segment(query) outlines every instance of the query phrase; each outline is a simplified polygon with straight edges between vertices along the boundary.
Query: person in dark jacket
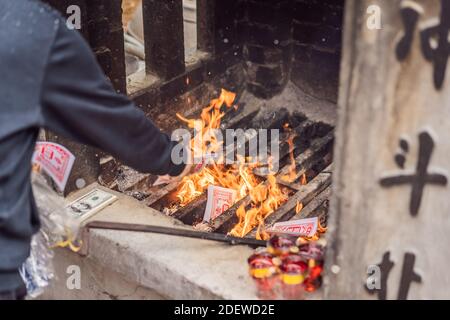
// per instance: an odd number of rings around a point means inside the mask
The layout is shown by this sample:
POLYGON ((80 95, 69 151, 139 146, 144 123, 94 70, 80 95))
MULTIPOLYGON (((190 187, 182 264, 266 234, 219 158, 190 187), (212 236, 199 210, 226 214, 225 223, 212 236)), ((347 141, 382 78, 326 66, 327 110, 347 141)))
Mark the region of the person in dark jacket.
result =
POLYGON ((23 284, 18 269, 29 256, 31 236, 39 230, 38 214, 34 201, 30 181, 31 159, 40 128, 45 128, 74 140, 100 148, 140 171, 158 175, 181 176, 187 173, 188 166, 181 164, 175 165, 171 160, 171 153, 174 143, 164 134, 125 96, 116 93, 102 71, 89 47, 78 31, 70 30, 66 27, 66 21, 55 11, 38 0, 3 0, 0 7, 0 298, 17 298, 24 295, 23 284))

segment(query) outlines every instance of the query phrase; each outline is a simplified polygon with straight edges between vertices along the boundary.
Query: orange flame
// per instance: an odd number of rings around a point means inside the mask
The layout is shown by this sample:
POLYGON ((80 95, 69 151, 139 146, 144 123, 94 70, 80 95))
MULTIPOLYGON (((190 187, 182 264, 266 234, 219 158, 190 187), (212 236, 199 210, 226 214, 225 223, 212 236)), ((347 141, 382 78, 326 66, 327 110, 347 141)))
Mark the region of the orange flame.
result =
MULTIPOLYGON (((212 161, 209 165, 198 172, 189 176, 184 177, 180 184, 176 195, 180 202, 180 206, 185 206, 204 192, 209 185, 219 185, 226 188, 234 189, 238 191, 238 198, 244 197, 248 192, 249 188, 255 186, 259 183, 250 171, 254 168, 250 166, 245 167, 236 165, 228 166, 221 164, 217 164, 212 161)), ((176 116, 181 120, 187 124, 189 128, 194 128, 198 131, 197 136, 190 140, 190 147, 193 154, 202 156, 208 153, 216 152, 221 145, 215 136, 213 129, 218 129, 225 112, 221 112, 221 108, 224 103, 228 109, 232 106, 236 95, 233 93, 222 89, 219 98, 212 100, 209 106, 203 109, 199 119, 188 119, 179 114, 176 116)))
MULTIPOLYGON (((264 220, 273 212, 287 199, 287 191, 280 189, 273 174, 269 175, 266 182, 260 184, 258 179, 253 173, 253 169, 260 165, 256 163, 245 163, 244 159, 240 159, 240 164, 227 165, 216 163, 212 160, 200 171, 189 176, 183 178, 176 193, 180 206, 186 205, 206 191, 209 185, 214 185, 237 190, 237 201, 248 195, 251 200, 251 205, 248 211, 243 205, 236 210, 239 221, 230 232, 231 235, 242 237, 249 233, 252 229, 257 227, 257 239, 267 239, 268 235, 264 230, 264 220)), ((199 119, 188 119, 177 113, 177 117, 187 124, 189 128, 195 128, 201 139, 194 137, 190 142, 191 151, 196 155, 214 152, 221 146, 210 129, 218 129, 224 114, 220 109, 224 103, 228 108, 232 107, 236 94, 222 89, 219 98, 212 100, 209 106, 203 109, 199 119)))
POLYGON ((303 208, 303 204, 299 201, 297 201, 295 211, 297 215, 303 208))
POLYGON ((326 233, 327 229, 327 227, 323 227, 319 220, 318 225, 318 227, 316 232, 313 236, 309 237, 300 237, 299 240, 300 243, 304 243, 312 241, 317 241, 321 238, 322 234, 326 233))
POLYGON ((243 204, 236 212, 239 221, 229 233, 230 235, 238 237, 243 237, 253 229, 257 227, 256 236, 257 239, 268 239, 268 234, 263 229, 265 219, 272 213, 279 208, 280 205, 287 200, 287 193, 281 189, 276 182, 276 179, 274 175, 268 175, 266 183, 261 184, 250 190, 249 194, 251 201, 251 207, 247 212, 243 204))
POLYGON ((307 180, 306 175, 307 174, 303 173, 300 178, 300 181, 301 185, 305 185, 307 184, 307 180))
MULTIPOLYGON (((287 142, 288 142, 289 150, 290 165, 288 169, 288 174, 282 176, 281 179, 289 183, 290 183, 297 179, 296 166, 294 154, 294 141, 293 141, 296 136, 292 134, 289 135, 287 142)), ((288 123, 287 123, 282 126, 289 132, 291 131, 290 127, 288 123)))

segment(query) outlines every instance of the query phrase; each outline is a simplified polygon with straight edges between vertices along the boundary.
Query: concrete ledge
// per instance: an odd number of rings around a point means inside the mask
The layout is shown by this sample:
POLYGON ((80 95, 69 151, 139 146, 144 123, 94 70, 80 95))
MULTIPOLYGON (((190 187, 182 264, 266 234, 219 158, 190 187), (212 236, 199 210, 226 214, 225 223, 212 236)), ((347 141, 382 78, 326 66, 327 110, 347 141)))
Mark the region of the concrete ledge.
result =
POLYGON ((64 249, 57 249, 53 262, 58 279, 54 281, 39 299, 59 299, 64 300, 68 299, 85 300, 90 300, 94 299, 99 300, 126 300, 131 299, 138 300, 149 299, 156 300, 167 299, 153 290, 132 281, 125 279, 123 275, 113 271, 109 268, 101 265, 90 259, 84 259, 80 256, 64 249), (67 282, 73 283, 69 277, 73 274, 69 267, 74 265, 79 266, 81 278, 80 285, 80 289, 67 287, 67 282), (70 275, 67 270, 71 271, 70 275))
MULTIPOLYGON (((144 289, 143 298, 155 299, 163 297, 171 299, 257 299, 253 283, 247 272, 247 259, 254 250, 245 246, 232 246, 211 241, 165 235, 109 230, 91 230, 89 244, 89 256, 81 257, 74 253, 60 250, 56 252, 58 264, 78 262, 82 264, 81 269, 91 272, 87 265, 95 265, 96 270, 102 270, 106 274, 115 274, 110 281, 117 282, 116 276, 121 277, 131 284, 144 289)), ((94 188, 100 188, 115 194, 119 198, 116 202, 105 208, 88 221, 97 220, 118 222, 137 223, 184 228, 189 227, 144 205, 133 198, 93 184, 66 199, 70 201, 85 194, 94 188)), ((57 271, 59 278, 54 286, 61 289, 49 292, 45 298, 58 298, 65 295, 59 291, 64 289, 67 276, 64 272, 64 267, 57 271)))

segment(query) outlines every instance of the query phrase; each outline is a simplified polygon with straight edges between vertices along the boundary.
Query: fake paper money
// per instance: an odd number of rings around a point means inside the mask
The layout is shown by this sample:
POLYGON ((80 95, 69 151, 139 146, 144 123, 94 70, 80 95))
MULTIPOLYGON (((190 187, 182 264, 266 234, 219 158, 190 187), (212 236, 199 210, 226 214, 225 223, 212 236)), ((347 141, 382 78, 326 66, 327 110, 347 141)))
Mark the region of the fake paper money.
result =
POLYGON ((212 185, 208 186, 208 187, 208 196, 206 208, 203 220, 207 222, 213 220, 219 216, 233 205, 236 199, 236 190, 221 187, 212 185))
POLYGON ((56 143, 50 142, 37 142, 36 144, 34 153, 32 159, 32 163, 39 166, 43 170, 51 177, 59 189, 63 192, 75 160, 75 156, 65 147, 56 143))
POLYGON ((317 232, 318 224, 318 217, 314 217, 312 218, 302 219, 290 221, 275 223, 271 228, 265 231, 272 234, 283 234, 295 236, 299 237, 303 236, 304 237, 311 237, 317 232))

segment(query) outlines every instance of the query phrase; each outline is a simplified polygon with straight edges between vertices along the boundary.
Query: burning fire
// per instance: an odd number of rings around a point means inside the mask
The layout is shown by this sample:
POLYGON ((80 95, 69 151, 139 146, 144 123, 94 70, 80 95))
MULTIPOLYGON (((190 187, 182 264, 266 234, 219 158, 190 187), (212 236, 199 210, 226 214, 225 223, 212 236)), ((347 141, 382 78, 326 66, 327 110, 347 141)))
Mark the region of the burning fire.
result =
POLYGON ((303 204, 299 201, 297 201, 295 210, 296 214, 300 213, 300 212, 303 208, 303 204))
POLYGON ((305 185, 307 184, 307 180, 306 175, 307 174, 303 173, 300 178, 300 181, 301 185, 305 185))
MULTIPOLYGON (((209 185, 217 185, 222 187, 236 190, 238 195, 238 199, 245 197, 251 189, 257 186, 259 182, 253 174, 252 171, 257 164, 226 165, 217 163, 210 159, 208 165, 198 172, 189 176, 184 177, 180 184, 176 195, 180 203, 180 207, 186 205, 206 191, 209 185)), ((187 119, 177 113, 177 117, 186 122, 189 128, 196 128, 198 136, 194 137, 190 142, 191 152, 195 155, 203 155, 215 152, 222 146, 214 134, 214 130, 220 127, 221 120, 225 113, 220 110, 224 102, 227 108, 232 107, 235 97, 234 93, 222 89, 220 97, 211 101, 210 105, 202 110, 200 119, 187 119)))
MULTIPOLYGON (((296 178, 296 165, 294 155, 294 145, 293 141, 295 137, 295 135, 290 135, 287 141, 289 146, 289 153, 290 161, 289 172, 288 174, 283 176, 282 179, 287 182, 293 182, 296 178)), ((289 127, 285 125, 284 127, 289 130, 289 127)))
POLYGON ((298 239, 301 240, 302 243, 314 241, 318 241, 321 238, 322 234, 326 233, 327 229, 327 227, 323 227, 319 221, 317 230, 315 234, 311 237, 302 237, 298 239))
MULTIPOLYGON (((183 178, 176 193, 180 206, 185 206, 206 191, 209 185, 214 185, 237 190, 237 201, 248 195, 251 201, 249 209, 242 205, 236 211, 239 221, 229 233, 234 236, 243 237, 257 226, 257 239, 268 239, 268 234, 263 231, 265 219, 287 200, 287 192, 279 187, 273 174, 269 174, 265 183, 260 183, 252 170, 259 166, 259 162, 245 163, 242 158, 239 164, 227 165, 215 162, 211 158, 206 166, 198 172, 183 178)), ((214 129, 218 129, 225 113, 220 110, 224 103, 228 109, 232 107, 235 97, 234 93, 222 89, 219 98, 212 100, 209 106, 203 109, 199 119, 188 119, 177 113, 177 117, 186 123, 189 128, 196 129, 198 135, 190 141, 191 152, 195 155, 203 155, 217 151, 221 144, 213 134, 214 129)), ((291 151, 291 160, 294 166, 293 171, 295 176, 295 162, 293 158, 293 136, 290 141, 291 151)))
POLYGON ((268 239, 269 235, 263 230, 265 219, 278 208, 281 204, 287 200, 287 193, 280 188, 276 182, 274 175, 268 175, 267 180, 267 184, 261 184, 250 190, 249 194, 251 201, 251 208, 247 211, 245 210, 245 206, 241 205, 236 211, 239 221, 229 233, 231 236, 243 237, 257 226, 256 239, 268 239))
MULTIPOLYGON (((298 179, 298 174, 296 168, 296 164, 294 154, 294 140, 297 134, 293 133, 292 134, 292 129, 290 127, 289 123, 284 123, 283 127, 289 134, 288 140, 287 140, 289 148, 289 152, 290 164, 288 170, 288 174, 283 175, 281 178, 284 181, 289 183, 293 182, 298 179)), ((307 174, 303 173, 300 176, 300 181, 301 185, 306 185, 307 183, 306 175, 307 174)))

